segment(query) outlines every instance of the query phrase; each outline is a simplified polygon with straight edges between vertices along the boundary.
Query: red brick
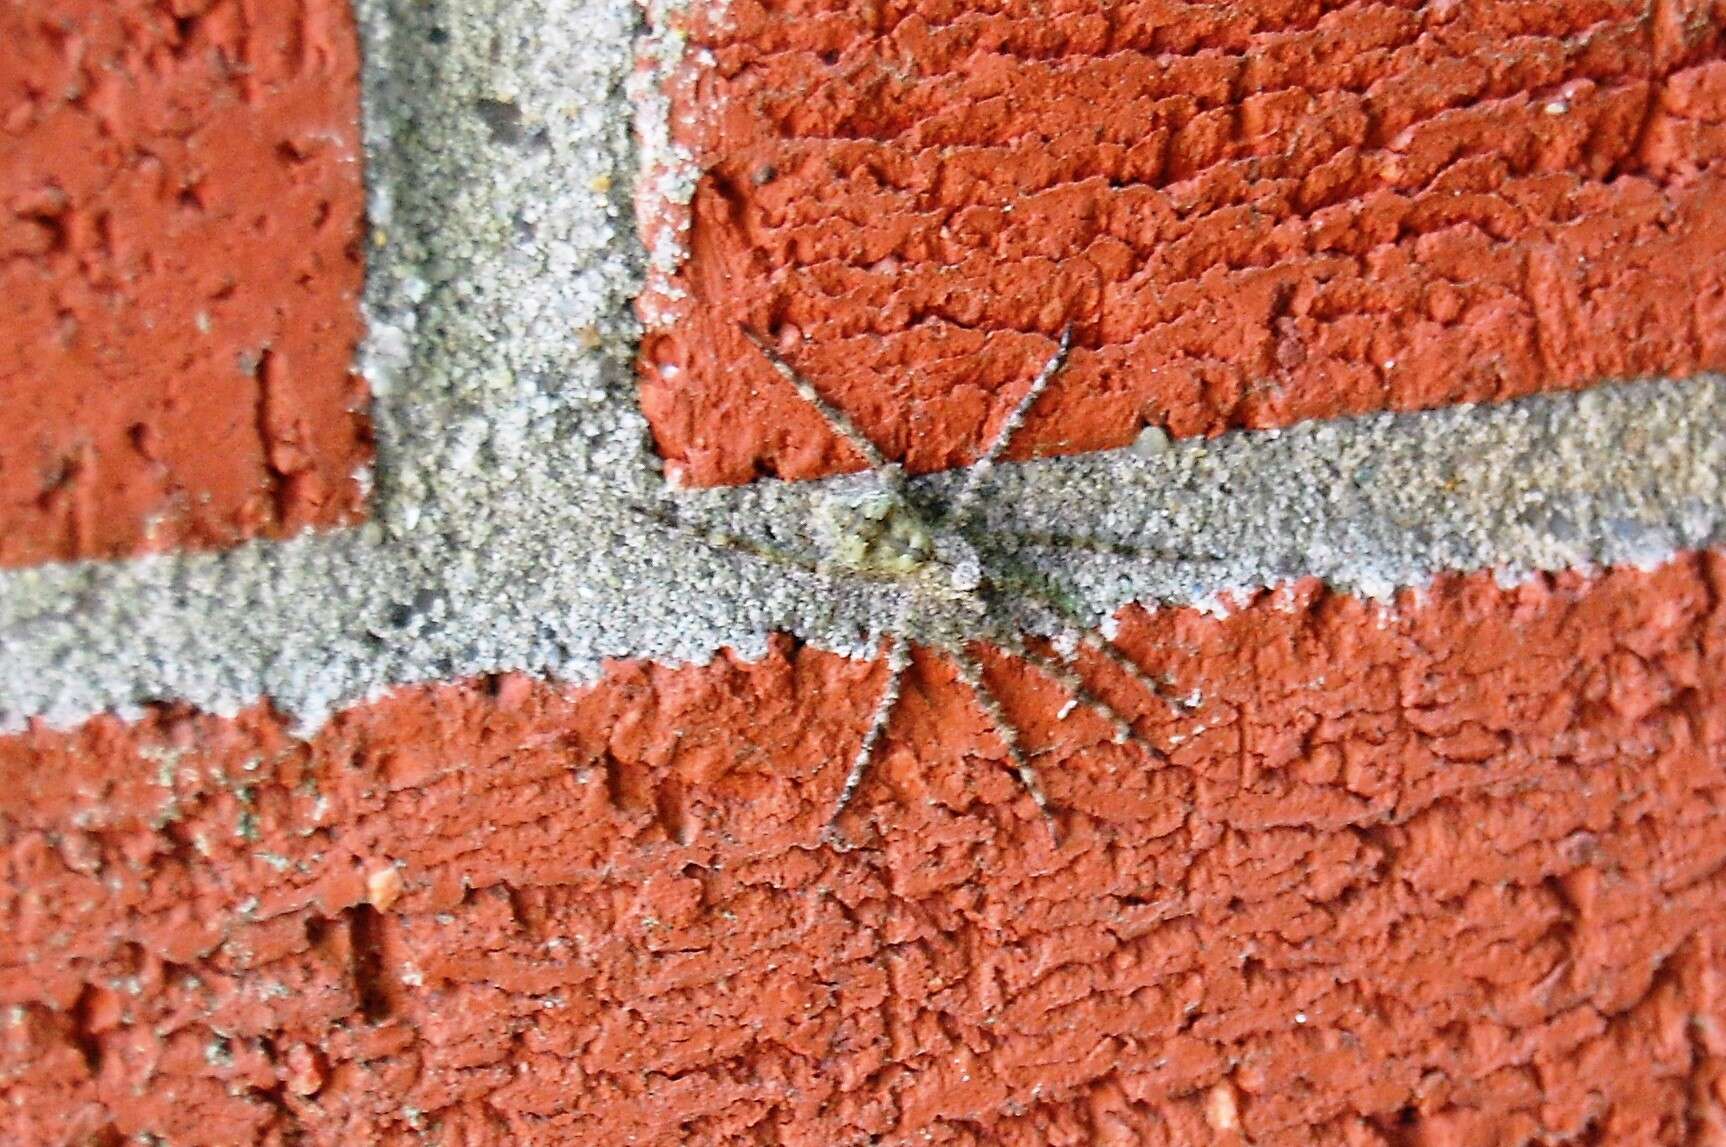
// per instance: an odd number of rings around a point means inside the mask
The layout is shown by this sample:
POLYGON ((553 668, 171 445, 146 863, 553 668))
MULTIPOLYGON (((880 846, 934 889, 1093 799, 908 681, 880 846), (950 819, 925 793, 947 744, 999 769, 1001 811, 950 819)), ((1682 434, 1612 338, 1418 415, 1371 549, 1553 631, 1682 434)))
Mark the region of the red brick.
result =
POLYGON ((892 455, 918 471, 950 467, 970 457, 1071 322, 1080 349, 1022 437, 1020 455, 1119 447, 1150 423, 1183 437, 1353 413, 1504 399, 1624 377, 1726 368, 1726 6, 1715 0, 1464 3, 1277 3, 889 0, 736 0, 719 31, 696 23, 692 40, 713 62, 679 80, 677 124, 705 171, 693 198, 688 263, 643 312, 664 322, 643 346, 641 395, 661 452, 697 484, 820 475, 857 464, 742 337, 743 327, 779 339, 788 358, 892 455))
POLYGON ((413 688, 344 714, 307 742, 262 709, 231 722, 165 709, 132 728, 103 717, 72 733, 37 731, 0 742, 0 918, 8 937, 0 958, 0 1139, 82 1143, 150 1129, 178 1143, 416 1141, 415 1120, 467 1143, 1010 1143, 1501 1144, 1529 1137, 1675 1145, 1722 1133, 1726 836, 1719 831, 1726 755, 1726 558, 1709 555, 1647 573, 1552 577, 1506 591, 1485 576, 1451 577, 1387 610, 1308 586, 1261 595, 1224 620, 1179 610, 1124 618, 1123 648, 1202 702, 1182 717, 1091 667, 1167 760, 1111 743, 1101 721, 1055 718, 1060 695, 1006 661, 990 674, 1035 749, 1067 832, 1056 853, 962 687, 932 658, 918 661, 884 755, 843 825, 848 848, 820 846, 820 829, 863 728, 882 670, 781 642, 763 662, 677 670, 624 663, 586 691, 509 679, 413 688), (378 875, 395 869, 400 895, 377 897, 378 875))
POLYGON ((356 521, 363 512, 357 474, 371 458, 363 382, 349 368, 360 330, 362 184, 358 124, 358 56, 353 21, 345 0, 51 0, 0 9, 0 384, 8 417, 0 435, 0 565, 127 554, 185 546, 207 547, 356 521))

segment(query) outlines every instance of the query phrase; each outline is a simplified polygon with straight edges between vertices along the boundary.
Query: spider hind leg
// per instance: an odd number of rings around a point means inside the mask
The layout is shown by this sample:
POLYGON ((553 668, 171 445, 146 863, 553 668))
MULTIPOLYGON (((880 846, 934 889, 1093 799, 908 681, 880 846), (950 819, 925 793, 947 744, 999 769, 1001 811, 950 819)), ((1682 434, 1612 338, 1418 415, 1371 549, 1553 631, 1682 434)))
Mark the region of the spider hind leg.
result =
POLYGON ((1105 698, 1095 693, 1078 673, 1058 657, 1047 654, 1016 635, 993 639, 1002 650, 1024 661, 1037 672, 1055 683, 1067 694, 1070 699, 1060 715, 1063 719, 1071 709, 1082 705, 1106 720, 1111 726, 1113 743, 1119 745, 1131 741, 1149 749, 1159 757, 1161 753, 1134 730, 1131 719, 1105 698))
POLYGON ((956 670, 960 679, 969 687, 976 701, 988 719, 996 736, 1002 743, 1019 781, 1041 814, 1053 845, 1058 848, 1061 843, 1060 829, 1035 767, 1019 742, 1019 732, 984 679, 981 662, 966 649, 944 650, 956 670))
POLYGON ((903 638, 894 637, 885 652, 888 674, 866 730, 827 822, 827 833, 830 837, 837 833, 837 821, 854 798, 863 781, 898 701, 909 662, 909 647, 903 638))

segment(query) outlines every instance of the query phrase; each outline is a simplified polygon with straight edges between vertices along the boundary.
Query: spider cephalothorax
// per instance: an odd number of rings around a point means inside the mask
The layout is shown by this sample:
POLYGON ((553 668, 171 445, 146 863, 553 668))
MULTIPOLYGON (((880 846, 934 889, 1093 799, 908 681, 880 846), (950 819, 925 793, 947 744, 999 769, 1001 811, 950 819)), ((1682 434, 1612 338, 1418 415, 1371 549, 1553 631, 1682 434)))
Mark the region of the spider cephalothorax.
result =
POLYGON ((899 582, 922 594, 959 603, 975 595, 983 581, 982 563, 976 548, 960 533, 949 528, 939 507, 923 508, 910 498, 895 467, 885 475, 881 486, 862 493, 833 494, 819 502, 813 532, 821 553, 819 564, 832 574, 863 576, 899 582))
MULTIPOLYGON (((809 533, 817 556, 811 561, 750 539, 706 534, 707 543, 732 546, 834 578, 866 578, 893 586, 896 613, 882 628, 881 652, 889 675, 829 820, 830 831, 860 787, 897 703, 913 644, 929 648, 951 662, 992 723, 1021 782, 1054 832, 1055 820, 1032 761, 1020 747, 1018 734, 985 682, 976 648, 988 645, 1023 661, 1060 684, 1072 699, 1063 714, 1082 703, 1111 721, 1117 742, 1134 740, 1159 759, 1160 751, 1134 734, 1130 720, 1090 690, 1075 668, 1075 656, 1082 648, 1105 658, 1142 688, 1162 695, 1161 686, 1111 644, 1085 627, 1059 591, 974 524, 973 510, 991 472, 1034 403, 1065 363, 1071 339, 1063 330, 1056 351, 1022 395, 954 494, 939 502, 916 497, 899 468, 764 341, 748 334, 771 365, 868 463, 874 479, 867 489, 834 493, 820 503, 809 533), (1064 631, 1066 640, 1040 643, 1024 636, 1031 623, 1043 632, 1064 631)), ((1020 538, 1031 546, 1058 544, 1046 538, 1020 538)))

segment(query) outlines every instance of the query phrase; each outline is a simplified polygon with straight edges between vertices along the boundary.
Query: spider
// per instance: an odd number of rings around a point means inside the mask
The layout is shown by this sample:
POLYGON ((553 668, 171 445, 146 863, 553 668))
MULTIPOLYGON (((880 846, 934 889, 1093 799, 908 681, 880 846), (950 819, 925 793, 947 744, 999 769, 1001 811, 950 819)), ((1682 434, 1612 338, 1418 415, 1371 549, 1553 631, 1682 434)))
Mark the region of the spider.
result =
POLYGON ((1130 718, 1090 688, 1076 670, 1080 648, 1102 656, 1142 689, 1181 713, 1185 703, 1171 697, 1160 682, 1084 622, 1076 605, 1046 576, 1016 556, 1019 547, 1099 549, 1129 558, 1150 556, 1132 547, 1049 534, 1004 534, 984 528, 977 520, 978 503, 990 476, 1034 405, 1066 364, 1071 345, 1071 327, 1062 330, 1056 351, 1038 372, 950 497, 915 486, 844 413, 831 404, 763 339, 745 328, 742 332, 776 372, 865 461, 873 480, 864 492, 835 493, 820 504, 809 538, 819 556, 812 559, 770 543, 693 525, 671 514, 636 507, 673 529, 692 534, 703 544, 741 551, 828 578, 865 578, 889 584, 896 608, 876 650, 888 673, 823 833, 837 842, 839 820, 862 786, 898 704, 914 643, 945 658, 971 691, 1058 847, 1061 833, 1032 756, 1022 747, 1020 733, 986 682, 976 646, 992 646, 1055 682, 1068 696, 1060 717, 1083 705, 1110 722, 1115 744, 1134 742, 1161 763, 1163 752, 1135 732, 1130 718), (1032 642, 1026 632, 1056 633, 1055 641, 1032 642))

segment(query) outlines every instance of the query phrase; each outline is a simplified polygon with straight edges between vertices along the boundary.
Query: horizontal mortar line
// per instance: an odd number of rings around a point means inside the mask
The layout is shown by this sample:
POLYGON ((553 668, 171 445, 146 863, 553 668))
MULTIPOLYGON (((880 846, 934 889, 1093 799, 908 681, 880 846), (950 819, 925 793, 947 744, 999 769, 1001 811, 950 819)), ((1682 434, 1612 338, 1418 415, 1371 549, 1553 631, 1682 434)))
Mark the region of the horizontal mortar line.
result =
MULTIPOLYGON (((871 648, 891 588, 796 573, 771 560, 706 545, 635 511, 606 474, 568 474, 545 503, 514 507, 482 535, 389 536, 377 526, 209 553, 39 567, 0 574, 0 724, 15 728, 33 716, 64 726, 101 711, 175 700, 224 714, 266 697, 313 727, 334 709, 391 686, 514 670, 587 680, 613 657, 699 663, 727 646, 749 657, 776 631, 853 655, 871 648)), ((1156 452, 1118 451, 1000 466, 981 508, 984 523, 1000 533, 1070 533, 1159 555, 1137 560, 1090 550, 1026 550, 1023 555, 1066 583, 1094 623, 1129 602, 1192 604, 1312 575, 1340 589, 1378 596, 1425 583, 1440 572, 1498 568, 1511 578, 1538 570, 1654 562, 1726 539, 1726 376, 1649 380, 1498 405, 1357 417, 1171 444, 1156 452)), ((851 477, 676 494, 682 515, 748 538, 803 540, 823 498, 867 479, 851 477)), ((963 477, 952 473, 918 480, 937 487, 963 477)))

